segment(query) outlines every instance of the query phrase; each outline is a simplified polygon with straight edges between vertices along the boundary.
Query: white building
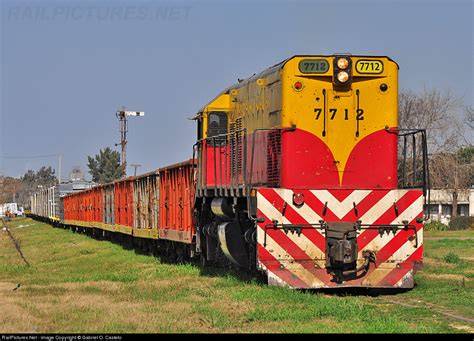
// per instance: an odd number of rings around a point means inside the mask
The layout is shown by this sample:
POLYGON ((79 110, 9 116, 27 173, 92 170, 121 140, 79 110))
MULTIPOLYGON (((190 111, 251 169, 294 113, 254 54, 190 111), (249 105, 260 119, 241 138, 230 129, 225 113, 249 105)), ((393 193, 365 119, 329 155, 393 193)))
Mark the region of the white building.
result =
MULTIPOLYGON (((432 220, 437 220, 445 224, 448 224, 452 216, 452 203, 453 201, 452 190, 441 190, 431 190, 430 199, 430 211, 432 220)), ((457 216, 474 216, 474 188, 461 190, 458 193, 458 197, 457 216)), ((428 213, 428 207, 425 206, 425 213, 428 213)))

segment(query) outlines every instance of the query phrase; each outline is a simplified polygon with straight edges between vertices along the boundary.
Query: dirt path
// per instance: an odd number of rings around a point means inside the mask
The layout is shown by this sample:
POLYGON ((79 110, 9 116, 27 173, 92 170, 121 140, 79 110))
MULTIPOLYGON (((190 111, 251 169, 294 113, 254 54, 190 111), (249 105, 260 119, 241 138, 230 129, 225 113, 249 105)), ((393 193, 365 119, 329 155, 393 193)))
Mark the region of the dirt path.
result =
MULTIPOLYGON (((403 302, 399 300, 392 298, 384 298, 385 301, 394 304, 406 307, 417 308, 427 308, 435 312, 448 317, 461 321, 470 323, 474 325, 474 318, 468 317, 463 316, 452 312, 448 310, 448 308, 415 299, 411 299, 403 298, 403 302)), ((469 327, 469 332, 474 333, 474 328, 469 327)))
POLYGON ((425 237, 422 239, 427 240, 441 240, 445 239, 454 240, 474 240, 474 237, 425 237))
POLYGON ((29 262, 28 262, 23 253, 19 242, 12 234, 10 230, 5 221, 6 220, 1 219, 2 225, 4 230, 5 230, 18 253, 27 266, 30 266, 29 262))

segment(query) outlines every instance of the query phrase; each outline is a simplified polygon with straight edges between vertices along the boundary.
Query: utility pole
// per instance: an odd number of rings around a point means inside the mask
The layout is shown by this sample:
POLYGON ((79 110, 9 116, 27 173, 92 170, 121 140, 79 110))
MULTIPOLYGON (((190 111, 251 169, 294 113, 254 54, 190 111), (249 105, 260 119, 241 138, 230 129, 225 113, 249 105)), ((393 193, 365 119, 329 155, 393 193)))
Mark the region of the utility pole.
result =
POLYGON ((138 117, 144 116, 144 112, 132 111, 126 111, 123 105, 120 110, 116 111, 116 116, 119 120, 119 129, 121 136, 121 142, 114 145, 116 146, 121 145, 121 152, 122 166, 124 171, 124 175, 126 178, 126 166, 127 168, 126 159, 126 146, 128 141, 126 136, 128 131, 128 121, 127 117, 130 116, 140 116, 138 117))
POLYGON ((62 154, 58 154, 59 160, 58 178, 58 185, 62 184, 61 183, 61 168, 62 154))
POLYGON ((131 167, 134 167, 134 176, 136 176, 137 168, 141 166, 141 164, 130 164, 131 167))

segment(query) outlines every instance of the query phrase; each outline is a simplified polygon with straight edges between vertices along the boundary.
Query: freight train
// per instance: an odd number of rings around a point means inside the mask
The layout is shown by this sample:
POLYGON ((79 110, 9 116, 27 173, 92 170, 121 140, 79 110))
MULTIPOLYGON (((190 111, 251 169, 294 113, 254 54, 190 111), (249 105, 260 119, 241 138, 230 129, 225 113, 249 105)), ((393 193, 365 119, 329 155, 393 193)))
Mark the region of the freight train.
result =
POLYGON ((423 207, 429 188, 425 131, 418 129, 403 130, 398 128, 398 65, 388 57, 343 55, 296 55, 229 87, 200 109, 194 118, 198 134, 191 159, 150 173, 105 184, 57 199, 55 216, 48 216, 48 199, 54 191, 32 196, 32 216, 49 220, 61 226, 140 245, 150 251, 172 255, 176 259, 199 258, 204 266, 224 261, 246 270, 264 275, 269 284, 298 288, 332 288, 355 287, 378 288, 413 288, 415 270, 422 264, 423 242, 423 207))

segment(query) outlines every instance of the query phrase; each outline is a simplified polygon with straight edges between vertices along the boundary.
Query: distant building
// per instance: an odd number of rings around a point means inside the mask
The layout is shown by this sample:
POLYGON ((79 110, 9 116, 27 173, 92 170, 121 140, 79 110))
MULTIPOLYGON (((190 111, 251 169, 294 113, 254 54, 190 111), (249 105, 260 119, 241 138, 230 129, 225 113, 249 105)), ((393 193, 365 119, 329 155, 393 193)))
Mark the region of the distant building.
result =
POLYGON ((69 176, 71 182, 72 181, 84 181, 84 176, 79 166, 74 166, 69 176))
MULTIPOLYGON (((447 225, 452 217, 453 209, 452 201, 453 203, 452 190, 442 190, 431 190, 430 195, 430 205, 425 205, 425 214, 430 213, 431 215, 431 219, 439 221, 447 225)), ((458 193, 457 216, 474 216, 474 188, 461 190, 458 193)))
POLYGON ((76 181, 62 182, 58 187, 59 197, 63 197, 68 194, 73 192, 80 191, 91 188, 97 184, 91 181, 79 180, 76 181))
POLYGON ((95 182, 90 181, 86 181, 82 172, 79 166, 75 166, 72 170, 69 175, 69 182, 62 182, 58 187, 58 192, 60 197, 63 197, 68 194, 73 192, 85 190, 97 185, 95 182))

